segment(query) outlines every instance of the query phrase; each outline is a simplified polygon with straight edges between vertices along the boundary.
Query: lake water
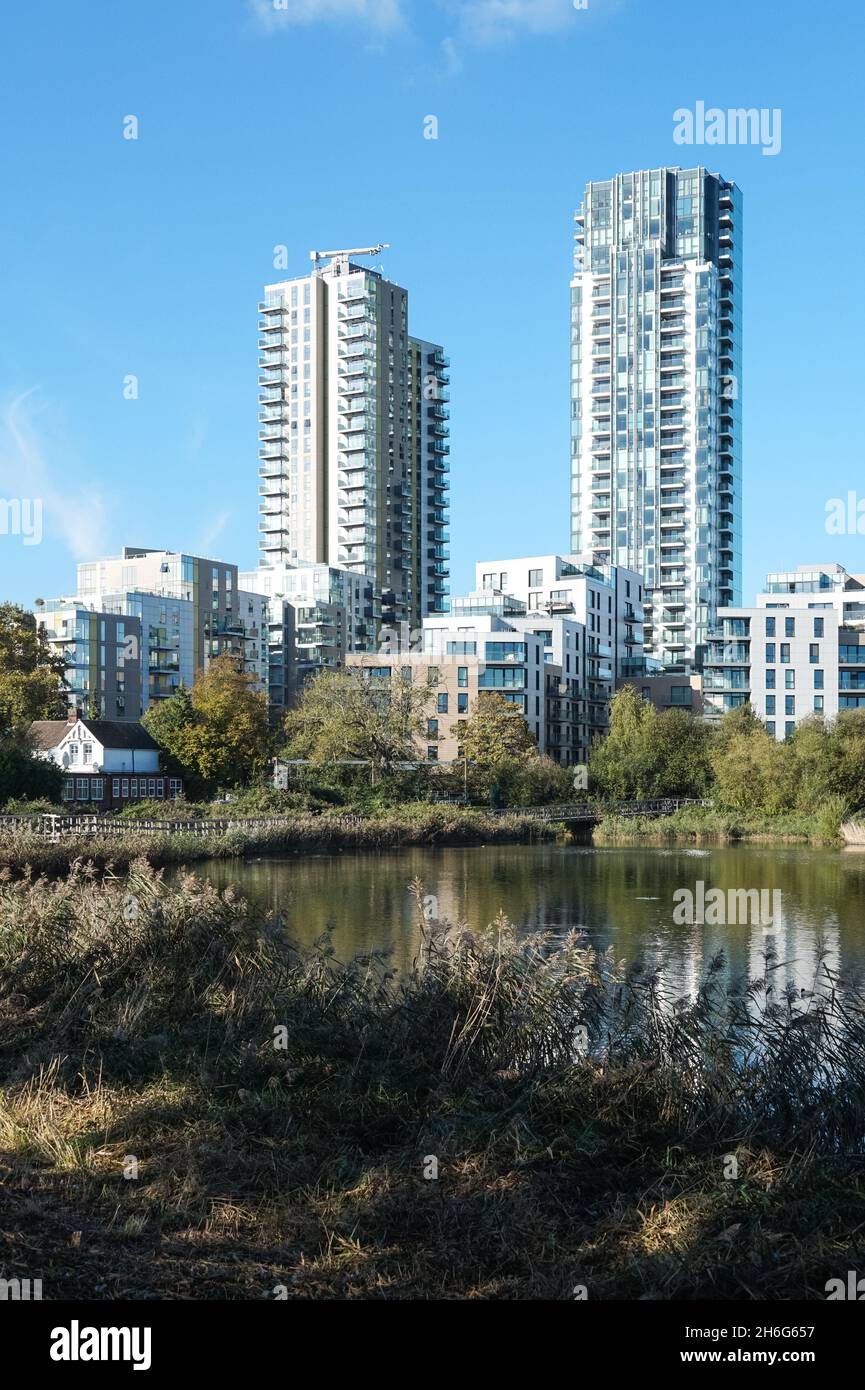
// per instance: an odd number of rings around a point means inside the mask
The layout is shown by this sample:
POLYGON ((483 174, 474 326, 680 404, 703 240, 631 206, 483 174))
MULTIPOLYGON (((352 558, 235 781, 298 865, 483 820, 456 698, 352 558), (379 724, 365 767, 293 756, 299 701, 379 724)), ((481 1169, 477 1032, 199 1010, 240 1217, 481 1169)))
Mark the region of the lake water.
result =
POLYGON ((713 955, 725 951, 729 978, 763 974, 764 951, 771 941, 783 967, 775 974, 776 989, 789 980, 797 990, 812 990, 821 944, 829 967, 849 983, 865 975, 865 852, 786 846, 735 846, 712 848, 600 848, 548 845, 427 849, 211 862, 194 866, 194 871, 222 888, 233 882, 254 903, 281 915, 292 938, 307 946, 328 929, 339 959, 375 949, 386 949, 397 971, 409 967, 421 941, 417 909, 408 884, 420 878, 426 894, 436 897, 439 917, 481 929, 502 909, 521 931, 581 929, 588 942, 629 962, 638 957, 661 963, 668 987, 687 994, 698 986, 713 955), (676 925, 673 893, 685 887, 696 893, 698 881, 709 888, 780 891, 780 908, 772 925, 676 925))

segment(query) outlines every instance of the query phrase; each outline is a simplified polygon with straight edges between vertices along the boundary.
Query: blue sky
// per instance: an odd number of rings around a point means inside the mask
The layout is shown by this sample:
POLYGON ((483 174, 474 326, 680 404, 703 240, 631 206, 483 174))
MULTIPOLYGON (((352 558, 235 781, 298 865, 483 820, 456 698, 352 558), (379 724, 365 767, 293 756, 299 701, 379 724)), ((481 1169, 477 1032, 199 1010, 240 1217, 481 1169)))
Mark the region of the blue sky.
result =
POLYGON ((633 168, 702 162, 741 184, 745 201, 744 310, 744 598, 748 600, 768 569, 830 558, 865 572, 865 538, 826 535, 826 502, 865 487, 862 464, 862 15, 847 3, 657 0, 507 0, 286 0, 285 9, 241 0, 180 0, 154 5, 44 3, 6 8, 0 26, 5 64, 0 99, 0 498, 43 498, 43 543, 0 534, 0 596, 27 603, 72 590, 75 562, 133 543, 192 550, 250 566, 257 561, 256 306, 279 244, 289 247, 288 275, 306 273, 309 248, 389 242, 384 272, 408 288, 412 331, 443 343, 452 358, 452 591, 469 588, 474 559, 568 548, 568 296, 574 211, 586 180, 633 168), (702 100, 709 106, 781 108, 782 152, 766 158, 758 147, 684 148, 673 143, 674 112, 702 100), (139 119, 139 139, 122 138, 127 115, 139 119), (124 378, 138 377, 139 399, 124 399, 124 378), (438 140, 422 138, 428 115, 438 118, 438 140))

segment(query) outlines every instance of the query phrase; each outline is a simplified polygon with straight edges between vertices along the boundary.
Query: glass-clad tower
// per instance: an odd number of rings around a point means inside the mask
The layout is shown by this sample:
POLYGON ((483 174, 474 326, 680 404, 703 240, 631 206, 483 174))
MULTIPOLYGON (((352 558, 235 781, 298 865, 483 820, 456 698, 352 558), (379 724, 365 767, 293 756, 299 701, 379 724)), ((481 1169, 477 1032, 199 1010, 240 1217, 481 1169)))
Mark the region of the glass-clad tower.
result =
POLYGON ((571 549, 642 573, 646 582, 645 653, 673 669, 702 664, 719 607, 741 604, 741 458, 742 208, 739 188, 704 169, 659 168, 589 183, 577 218, 575 272, 571 284, 571 549))

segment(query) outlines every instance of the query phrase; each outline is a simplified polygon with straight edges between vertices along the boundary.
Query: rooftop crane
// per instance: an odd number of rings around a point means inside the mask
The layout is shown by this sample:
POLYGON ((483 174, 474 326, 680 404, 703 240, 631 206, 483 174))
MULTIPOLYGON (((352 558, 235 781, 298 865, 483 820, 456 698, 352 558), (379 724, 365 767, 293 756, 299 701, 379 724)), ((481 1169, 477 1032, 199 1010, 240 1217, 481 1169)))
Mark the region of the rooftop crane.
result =
POLYGON ((310 250, 309 257, 317 270, 320 261, 326 259, 335 259, 339 261, 346 261, 353 256, 376 256, 385 249, 389 249, 389 244, 385 243, 371 247, 328 250, 310 250))

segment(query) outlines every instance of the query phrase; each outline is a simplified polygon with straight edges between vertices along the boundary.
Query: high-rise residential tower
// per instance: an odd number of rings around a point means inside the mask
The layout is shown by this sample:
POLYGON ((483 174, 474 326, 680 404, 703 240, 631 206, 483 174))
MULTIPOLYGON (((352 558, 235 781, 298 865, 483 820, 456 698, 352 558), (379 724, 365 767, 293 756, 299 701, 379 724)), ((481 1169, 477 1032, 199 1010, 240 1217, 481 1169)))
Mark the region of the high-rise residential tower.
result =
POLYGON ((448 361, 440 347, 409 335, 407 291, 353 259, 382 249, 311 253, 314 265, 311 275, 266 286, 260 310, 260 365, 259 530, 263 565, 328 564, 373 578, 375 619, 384 624, 418 624, 425 615, 444 611, 447 591, 448 361))
POLYGON ((577 219, 575 273, 571 283, 572 549, 642 573, 646 584, 646 653, 673 670, 702 665, 719 607, 741 603, 741 418, 742 208, 739 188, 704 169, 658 168, 589 183, 577 219))

